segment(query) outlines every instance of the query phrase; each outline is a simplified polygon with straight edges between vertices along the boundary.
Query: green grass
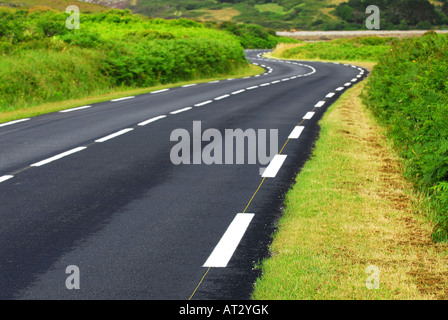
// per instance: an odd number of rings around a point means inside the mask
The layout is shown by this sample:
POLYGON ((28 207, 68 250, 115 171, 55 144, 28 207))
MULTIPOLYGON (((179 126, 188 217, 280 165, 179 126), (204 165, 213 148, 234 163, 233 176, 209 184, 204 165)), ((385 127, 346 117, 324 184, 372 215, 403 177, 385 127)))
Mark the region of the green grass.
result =
POLYGON ((336 39, 324 42, 302 43, 296 45, 284 46, 279 46, 272 54, 274 57, 286 59, 318 60, 335 61, 351 61, 372 62, 376 62, 386 53, 391 50, 391 46, 395 40, 394 38, 373 37, 358 37, 349 39, 336 39))
POLYGON ((369 88, 364 97, 366 103, 380 121, 387 129, 388 136, 394 144, 405 164, 407 178, 411 180, 419 190, 427 195, 436 213, 434 220, 436 224, 433 235, 435 241, 448 241, 448 120, 446 115, 448 111, 448 83, 446 77, 448 73, 448 37, 432 32, 418 38, 406 39, 399 42, 388 51, 379 61, 372 73, 369 83, 369 88))
POLYGON ((204 83, 217 80, 223 80, 230 77, 235 78, 253 76, 264 72, 263 68, 253 65, 247 65, 242 67, 241 67, 228 74, 212 78, 206 78, 199 80, 187 81, 170 84, 141 88, 130 88, 112 89, 108 91, 102 91, 100 90, 98 94, 90 94, 74 99, 67 99, 62 101, 39 104, 26 108, 18 108, 14 110, 0 112, 0 123, 2 123, 19 119, 32 117, 44 114, 77 107, 101 102, 119 98, 147 93, 158 90, 169 88, 195 83, 204 83))
POLYGON ((175 20, 149 19, 132 14, 128 11, 114 10, 92 14, 83 14, 80 29, 68 30, 64 24, 68 14, 46 10, 22 10, 0 9, 0 112, 7 113, 36 106, 133 89, 144 88, 181 82, 221 77, 247 71, 247 62, 239 39, 230 33, 206 27, 199 23, 185 19, 175 20))
POLYGON ((417 205, 419 197, 413 193, 412 186, 403 177, 399 159, 387 142, 382 128, 375 122, 374 118, 362 103, 359 96, 365 84, 358 84, 343 95, 326 113, 320 123, 321 131, 312 156, 297 176, 295 185, 287 192, 285 203, 285 209, 270 247, 271 256, 261 263, 262 276, 256 281, 252 299, 259 300, 293 300, 314 299, 319 300, 340 299, 344 300, 399 299, 447 299, 448 285, 448 246, 444 244, 434 244, 431 240, 431 225, 427 212, 417 205), (368 289, 365 284, 368 277, 366 269, 370 264, 379 268, 379 289, 368 289))
POLYGON ((255 5, 255 7, 258 11, 263 12, 272 12, 281 15, 285 14, 284 7, 281 6, 276 3, 267 3, 265 4, 255 5))

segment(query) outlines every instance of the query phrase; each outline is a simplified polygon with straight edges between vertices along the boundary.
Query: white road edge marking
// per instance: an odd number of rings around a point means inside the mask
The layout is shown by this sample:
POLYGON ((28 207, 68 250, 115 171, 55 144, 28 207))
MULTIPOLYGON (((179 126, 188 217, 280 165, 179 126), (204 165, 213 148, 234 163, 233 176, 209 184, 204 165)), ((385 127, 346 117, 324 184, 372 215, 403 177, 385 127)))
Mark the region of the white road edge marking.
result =
POLYGON ((113 102, 114 102, 130 99, 135 98, 135 96, 128 96, 130 97, 126 97, 115 99, 109 100, 113 102))
POLYGON ((184 108, 170 112, 170 114, 176 114, 187 111, 193 108, 191 107, 187 107, 185 108, 184 108))
POLYGON ((15 124, 18 123, 26 121, 29 121, 30 119, 31 118, 27 118, 25 119, 21 119, 8 122, 0 124, 0 127, 2 127, 15 124))
POLYGON ((270 162, 268 166, 264 171, 262 175, 262 177, 273 178, 275 178, 287 156, 288 155, 282 155, 278 154, 274 156, 274 157, 270 162))
POLYGON ((83 150, 87 148, 88 147, 79 147, 62 153, 47 159, 41 161, 30 165, 30 166, 35 167, 39 167, 49 163, 55 161, 72 154, 83 150))
POLYGON ((305 128, 304 126, 296 126, 292 131, 288 137, 288 139, 298 139, 305 128))
POLYGON ((155 91, 149 93, 154 94, 165 92, 171 90, 169 89, 160 89, 162 90, 159 90, 155 91))
POLYGON ((166 117, 166 115, 159 115, 161 116, 154 117, 145 121, 139 123, 138 126, 144 126, 148 124, 158 120, 166 117))
POLYGON ((250 223, 254 216, 254 213, 238 213, 232 222, 229 226, 220 240, 207 260, 202 267, 226 267, 232 256, 238 246, 248 227, 250 223))
POLYGON ((72 108, 59 111, 61 113, 66 113, 80 110, 89 108, 91 107, 89 104, 88 106, 84 106, 72 108))
POLYGON ((303 119, 310 119, 314 116, 315 112, 308 112, 304 115, 303 119))
POLYGON ((0 179, 0 183, 10 179, 14 177, 13 175, 3 175, 5 176, 1 176, 0 179))
POLYGON ((126 128, 128 129, 124 129, 112 134, 99 139, 95 140, 95 142, 104 142, 111 139, 126 133, 133 130, 133 128, 126 128))
POLYGON ((338 87, 338 88, 334 90, 339 91, 345 90, 344 89, 344 87, 338 87))
POLYGON ((326 97, 329 98, 333 97, 335 94, 334 92, 331 92, 327 94, 326 97))
POLYGON ((202 106, 213 102, 212 100, 208 100, 194 105, 196 107, 202 106))
POLYGON ((198 84, 186 84, 188 85, 184 85, 181 87, 185 88, 195 86, 198 84))

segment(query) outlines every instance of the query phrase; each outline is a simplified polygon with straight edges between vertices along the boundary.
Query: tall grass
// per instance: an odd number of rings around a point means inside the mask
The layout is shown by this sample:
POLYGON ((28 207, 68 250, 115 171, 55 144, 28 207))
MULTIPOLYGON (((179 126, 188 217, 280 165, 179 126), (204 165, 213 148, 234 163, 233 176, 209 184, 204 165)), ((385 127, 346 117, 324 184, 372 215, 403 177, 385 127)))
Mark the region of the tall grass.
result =
POLYGON ((434 240, 441 241, 448 241, 448 83, 447 79, 448 69, 448 37, 431 32, 419 38, 413 38, 400 41, 387 54, 382 57, 372 73, 369 83, 369 88, 364 97, 366 103, 369 107, 387 128, 389 135, 395 144, 405 162, 407 175, 422 192, 426 193, 436 212, 434 219, 435 225, 433 236, 434 240))
POLYGON ((52 11, 0 9, 0 111, 9 111, 45 103, 79 98, 109 92, 118 88, 137 88, 219 76, 232 73, 248 65, 239 38, 226 32, 208 28, 199 23, 183 19, 175 20, 149 19, 131 14, 130 11, 112 10, 104 13, 82 14, 80 29, 67 30, 65 23, 68 14, 52 11))

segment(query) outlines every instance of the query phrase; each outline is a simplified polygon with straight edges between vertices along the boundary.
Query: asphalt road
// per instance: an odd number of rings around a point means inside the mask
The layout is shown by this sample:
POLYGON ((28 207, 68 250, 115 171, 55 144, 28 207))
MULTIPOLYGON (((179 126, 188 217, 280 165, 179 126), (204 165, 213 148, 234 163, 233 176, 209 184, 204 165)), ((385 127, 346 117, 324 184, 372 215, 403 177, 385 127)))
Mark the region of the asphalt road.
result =
MULTIPOLYGON (((78 109, 44 115, 18 122, 0 124, 0 299, 153 299, 170 300, 249 299, 258 272, 253 265, 266 257, 271 236, 281 212, 283 197, 308 157, 319 131, 317 122, 328 107, 346 89, 366 76, 367 72, 354 66, 330 63, 277 61, 260 58, 260 50, 247 51, 248 58, 264 67, 265 74, 243 79, 231 79, 171 89, 115 101, 109 101, 78 109), (178 141, 171 141, 171 135, 177 128, 189 133, 191 140, 197 135, 193 129, 193 121, 200 121, 201 130, 214 129, 225 137, 226 129, 242 130, 277 129, 279 154, 268 164, 258 162, 251 164, 247 153, 243 164, 174 164, 169 154, 178 141), (80 273, 67 273, 67 266, 76 266, 80 273), (69 286, 79 284, 79 289, 67 289, 67 281, 69 286)), ((208 141, 200 142, 200 148, 191 141, 191 161, 201 159, 201 149, 208 146, 208 141)))

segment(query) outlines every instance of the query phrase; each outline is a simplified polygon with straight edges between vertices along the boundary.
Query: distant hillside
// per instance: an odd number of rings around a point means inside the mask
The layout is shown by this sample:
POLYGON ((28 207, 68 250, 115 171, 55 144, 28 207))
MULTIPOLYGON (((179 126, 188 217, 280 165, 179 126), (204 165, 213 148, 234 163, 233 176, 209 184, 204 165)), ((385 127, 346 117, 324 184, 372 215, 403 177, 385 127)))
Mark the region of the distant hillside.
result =
POLYGON ((77 5, 81 12, 103 12, 110 9, 105 2, 104 5, 79 1, 75 0, 0 0, 0 7, 5 7, 21 9, 39 9, 48 8, 59 11, 64 11, 70 5, 77 5))
POLYGON ((430 29, 436 26, 443 28, 448 24, 448 0, 368 0, 231 0, 86 0, 108 5, 112 2, 116 2, 115 6, 123 6, 123 3, 135 13, 140 13, 150 17, 173 18, 188 18, 203 21, 212 21, 217 22, 230 21, 257 24, 279 30, 285 29, 320 30, 347 30, 366 29, 365 20, 368 16, 365 12, 365 8, 369 5, 377 5, 381 11, 381 29, 430 29))
POLYGON ((448 29, 448 0, 86 0, 82 2, 73 0, 0 0, 0 6, 33 8, 45 6, 62 11, 68 4, 77 4, 83 12, 100 12, 106 10, 106 7, 123 9, 128 8, 134 13, 139 13, 149 17, 170 19, 185 18, 214 23, 228 22, 256 24, 277 30, 366 30, 365 21, 367 17, 365 10, 368 5, 377 5, 381 11, 381 30, 440 29, 448 29))

